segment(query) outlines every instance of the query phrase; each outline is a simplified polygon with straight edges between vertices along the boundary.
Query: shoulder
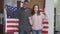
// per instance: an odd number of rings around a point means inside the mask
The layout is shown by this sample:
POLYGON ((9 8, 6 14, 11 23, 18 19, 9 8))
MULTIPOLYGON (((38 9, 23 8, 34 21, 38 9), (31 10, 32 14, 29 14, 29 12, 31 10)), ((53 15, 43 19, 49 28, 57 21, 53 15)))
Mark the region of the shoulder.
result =
POLYGON ((31 11, 31 9, 27 8, 26 11, 31 11))

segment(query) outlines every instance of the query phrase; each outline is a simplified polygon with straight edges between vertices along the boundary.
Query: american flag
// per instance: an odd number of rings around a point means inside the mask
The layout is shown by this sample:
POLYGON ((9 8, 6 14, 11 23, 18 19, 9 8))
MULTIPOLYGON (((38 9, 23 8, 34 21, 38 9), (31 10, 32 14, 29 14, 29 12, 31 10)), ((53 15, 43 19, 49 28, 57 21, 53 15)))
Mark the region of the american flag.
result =
MULTIPOLYGON (((18 29, 19 19, 11 16, 9 15, 7 15, 7 11, 5 9, 5 12, 6 16, 5 14, 6 22, 6 27, 5 31, 6 33, 10 33, 13 32, 13 33, 18 31, 18 29)), ((17 12, 15 11, 18 10, 18 7, 14 7, 9 5, 7 5, 7 9, 12 13, 13 13, 17 12)), ((8 12, 8 14, 9 14, 9 13, 8 12)))
MULTIPOLYGON (((7 18, 6 16, 6 31, 5 29, 6 33, 11 32, 9 33, 14 32, 12 33, 16 32, 19 32, 18 27, 19 23, 19 19, 15 18, 7 18)), ((41 33, 45 34, 49 34, 48 33, 49 25, 48 27, 49 23, 48 25, 48 19, 46 14, 44 13, 42 13, 46 16, 45 17, 43 20, 43 32, 41 33)), ((15 12, 13 11, 17 10, 17 7, 8 6, 8 8, 11 12, 15 12)), ((45 12, 41 10, 39 10, 42 12, 45 12)))
POLYGON ((13 12, 17 10, 17 7, 12 7, 14 6, 7 5, 8 10, 11 12, 13 12))
POLYGON ((45 17, 42 22, 44 23, 42 23, 43 25, 43 29, 42 34, 48 34, 49 25, 48 27, 49 23, 48 22, 48 17, 44 10, 43 9, 39 9, 41 10, 39 11, 45 15, 45 17))
POLYGON ((43 34, 48 34, 48 28, 49 28, 48 24, 48 20, 46 16, 45 17, 43 20, 43 34))
POLYGON ((13 14, 16 13, 17 10, 17 7, 13 7, 13 6, 7 5, 7 10, 8 12, 7 12, 7 18, 15 18, 13 14), (12 14, 13 16, 11 16, 12 14), (11 15, 10 15, 11 14, 11 15))

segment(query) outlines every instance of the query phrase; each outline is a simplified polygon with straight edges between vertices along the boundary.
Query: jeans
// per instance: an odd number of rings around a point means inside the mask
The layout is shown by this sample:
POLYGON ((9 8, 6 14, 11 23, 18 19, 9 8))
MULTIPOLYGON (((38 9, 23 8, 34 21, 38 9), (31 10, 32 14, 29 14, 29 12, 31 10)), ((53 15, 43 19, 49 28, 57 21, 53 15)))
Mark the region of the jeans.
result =
POLYGON ((20 29, 19 34, 30 34, 30 31, 26 30, 21 30, 20 29))
POLYGON ((42 30, 32 30, 32 34, 42 34, 42 30))

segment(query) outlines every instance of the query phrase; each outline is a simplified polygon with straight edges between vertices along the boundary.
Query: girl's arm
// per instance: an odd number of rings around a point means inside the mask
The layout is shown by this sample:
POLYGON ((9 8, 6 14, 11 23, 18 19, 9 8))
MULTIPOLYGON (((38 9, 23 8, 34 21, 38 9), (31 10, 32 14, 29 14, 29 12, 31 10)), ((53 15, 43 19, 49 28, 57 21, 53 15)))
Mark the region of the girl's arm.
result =
POLYGON ((32 19, 30 15, 29 20, 29 21, 32 26, 32 19))

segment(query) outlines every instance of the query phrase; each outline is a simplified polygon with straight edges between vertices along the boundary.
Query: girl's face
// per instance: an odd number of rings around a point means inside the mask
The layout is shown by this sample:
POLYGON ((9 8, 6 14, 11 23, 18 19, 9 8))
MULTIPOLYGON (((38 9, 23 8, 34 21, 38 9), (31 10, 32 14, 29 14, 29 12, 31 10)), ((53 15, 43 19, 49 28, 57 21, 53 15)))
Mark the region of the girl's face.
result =
POLYGON ((38 10, 38 6, 34 6, 34 11, 37 12, 38 10))

